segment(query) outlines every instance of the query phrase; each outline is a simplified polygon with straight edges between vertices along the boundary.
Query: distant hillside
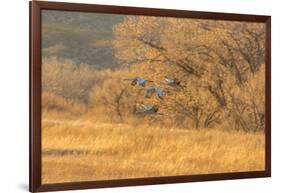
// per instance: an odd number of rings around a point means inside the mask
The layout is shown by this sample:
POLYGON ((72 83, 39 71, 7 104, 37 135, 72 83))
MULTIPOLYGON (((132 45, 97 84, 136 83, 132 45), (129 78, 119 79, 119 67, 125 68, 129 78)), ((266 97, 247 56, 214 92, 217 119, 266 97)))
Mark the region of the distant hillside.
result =
POLYGON ((76 63, 86 63, 94 66, 98 68, 115 67, 117 66, 116 61, 114 60, 112 48, 111 44, 112 40, 112 27, 123 20, 124 16, 120 15, 85 13, 60 11, 43 11, 42 18, 42 35, 43 57, 52 56, 57 56, 61 58, 71 59, 76 63))

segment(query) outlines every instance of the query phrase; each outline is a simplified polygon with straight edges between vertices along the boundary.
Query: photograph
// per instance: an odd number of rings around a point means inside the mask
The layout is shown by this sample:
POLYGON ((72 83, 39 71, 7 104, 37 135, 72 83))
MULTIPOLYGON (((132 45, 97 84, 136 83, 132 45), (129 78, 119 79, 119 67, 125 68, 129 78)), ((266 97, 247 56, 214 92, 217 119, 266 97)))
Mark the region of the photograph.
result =
POLYGON ((205 19, 107 13, 54 10, 42 9, 41 14, 41 95, 41 180, 42 184, 146 178, 262 171, 266 170, 266 134, 265 130, 266 110, 266 22, 234 21, 219 19, 205 19))

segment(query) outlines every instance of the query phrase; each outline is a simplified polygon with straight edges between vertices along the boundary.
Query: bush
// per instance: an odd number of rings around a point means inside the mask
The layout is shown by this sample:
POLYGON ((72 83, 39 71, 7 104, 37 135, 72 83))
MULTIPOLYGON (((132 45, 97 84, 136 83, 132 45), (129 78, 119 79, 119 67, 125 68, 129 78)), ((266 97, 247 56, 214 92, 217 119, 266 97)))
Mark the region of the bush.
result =
POLYGON ((47 92, 43 92, 42 95, 42 106, 43 110, 48 111, 64 112, 69 113, 76 115, 83 114, 81 113, 85 112, 85 108, 81 105, 77 104, 77 103, 65 100, 66 99, 61 96, 59 96, 55 94, 47 92))
POLYGON ((68 60, 59 59, 55 57, 45 58, 44 57, 42 67, 42 89, 47 92, 62 96, 67 100, 72 100, 88 105, 88 94, 92 87, 102 81, 105 77, 109 76, 110 70, 100 71, 95 71, 90 65, 82 64, 78 65, 73 63, 72 61, 68 60))

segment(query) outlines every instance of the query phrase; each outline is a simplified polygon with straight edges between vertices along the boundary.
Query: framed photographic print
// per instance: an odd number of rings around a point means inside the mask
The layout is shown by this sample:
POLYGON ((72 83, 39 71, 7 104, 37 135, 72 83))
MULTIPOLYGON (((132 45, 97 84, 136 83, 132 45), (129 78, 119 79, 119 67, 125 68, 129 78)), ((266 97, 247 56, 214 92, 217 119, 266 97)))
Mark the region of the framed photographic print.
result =
POLYGON ((271 177, 271 16, 202 12, 162 9, 113 6, 37 1, 30 1, 30 188, 31 192, 142 185, 246 178, 271 177))

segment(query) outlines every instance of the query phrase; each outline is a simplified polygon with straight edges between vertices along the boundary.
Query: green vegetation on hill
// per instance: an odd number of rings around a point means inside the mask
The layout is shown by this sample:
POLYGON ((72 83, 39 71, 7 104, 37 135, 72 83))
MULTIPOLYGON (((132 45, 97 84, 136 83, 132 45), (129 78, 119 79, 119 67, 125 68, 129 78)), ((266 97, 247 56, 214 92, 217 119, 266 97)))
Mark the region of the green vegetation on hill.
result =
POLYGON ((43 11, 42 18, 42 37, 43 57, 56 56, 59 58, 69 59, 78 64, 85 63, 93 65, 97 68, 105 68, 118 66, 113 54, 112 43, 112 27, 118 23, 122 22, 124 16, 120 15, 104 14, 99 14, 74 12, 54 11, 43 11))

